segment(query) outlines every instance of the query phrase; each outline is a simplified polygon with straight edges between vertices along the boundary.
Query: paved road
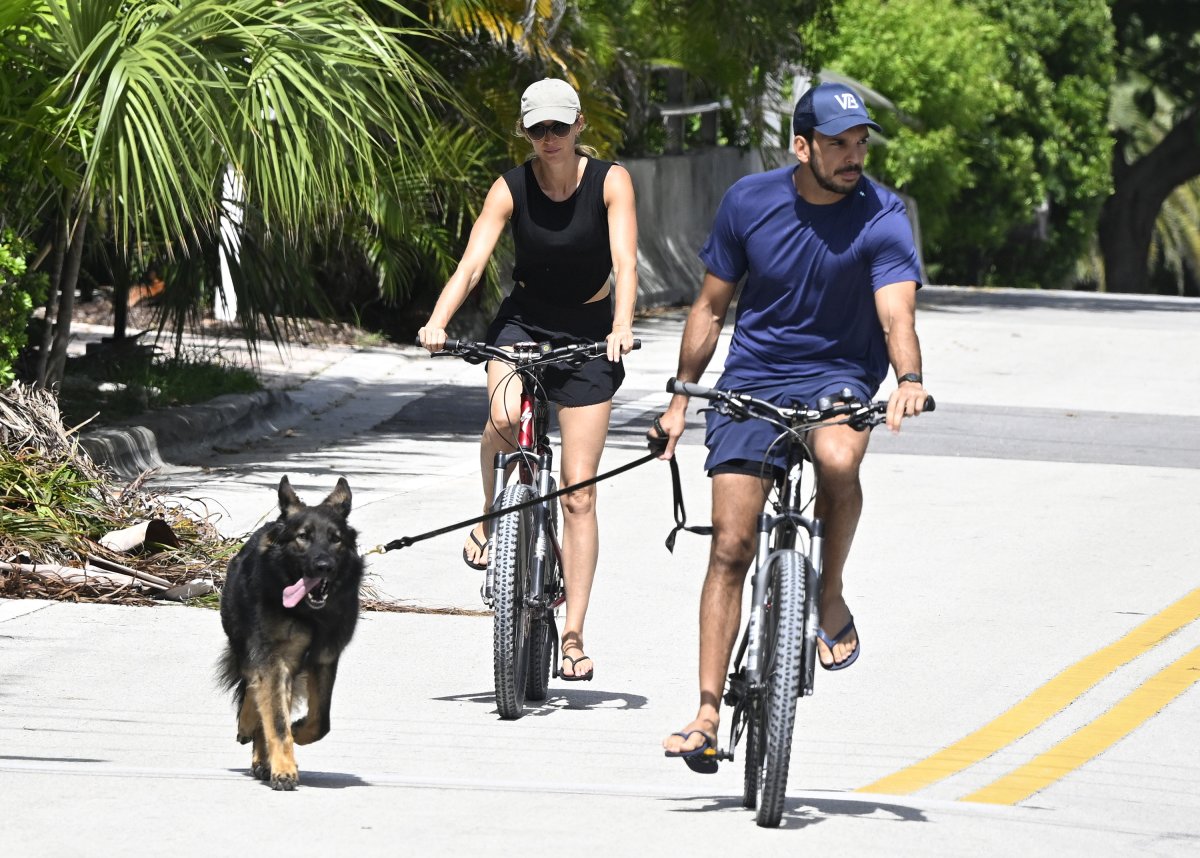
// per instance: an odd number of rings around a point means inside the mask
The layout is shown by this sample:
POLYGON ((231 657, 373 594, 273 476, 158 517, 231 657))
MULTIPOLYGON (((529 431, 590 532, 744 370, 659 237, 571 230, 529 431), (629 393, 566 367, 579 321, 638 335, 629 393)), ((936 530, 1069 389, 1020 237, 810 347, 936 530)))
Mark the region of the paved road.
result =
MULTIPOLYGON (((925 289, 919 325, 938 411, 893 436, 877 431, 864 474, 868 502, 848 574, 848 596, 862 632, 863 656, 853 670, 818 677, 817 694, 801 702, 783 829, 760 831, 740 807, 741 763, 705 779, 660 755, 660 736, 688 721, 694 709, 695 616, 707 545, 684 534, 672 556, 661 546, 672 519, 665 465, 641 467, 601 487, 603 554, 587 638, 598 667, 590 685, 554 684, 548 702, 517 722, 497 721, 490 686, 490 618, 427 613, 367 614, 338 674, 333 733, 299 752, 301 789, 277 795, 246 776, 247 752, 233 741, 233 714, 210 680, 222 637, 214 612, 180 607, 143 609, 0 601, 0 794, 5 855, 200 854, 243 846, 263 855, 306 855, 353 849, 362 854, 451 854, 544 846, 570 854, 674 854, 719 848, 737 854, 790 854, 805 849, 879 855, 1192 855, 1200 846, 1200 745, 1193 740, 1200 709, 1200 601, 1195 523, 1200 495, 1199 305, 1179 301, 925 289)), ((244 533, 273 512, 274 486, 285 473, 307 499, 318 499, 345 473, 355 492, 354 522, 366 547, 463 518, 478 501, 474 434, 479 418, 481 369, 407 350, 370 350, 343 355, 292 394, 309 415, 268 439, 204 456, 203 468, 176 468, 158 478, 165 488, 223 510, 227 532, 244 533)), ((479 608, 478 579, 458 559, 461 538, 454 534, 369 559, 372 582, 382 593, 417 607, 479 608)), ((646 347, 632 358, 605 466, 641 455, 640 435, 674 367, 679 315, 640 323, 646 347)), ((708 520, 699 431, 693 428, 680 449, 690 519, 708 520)))

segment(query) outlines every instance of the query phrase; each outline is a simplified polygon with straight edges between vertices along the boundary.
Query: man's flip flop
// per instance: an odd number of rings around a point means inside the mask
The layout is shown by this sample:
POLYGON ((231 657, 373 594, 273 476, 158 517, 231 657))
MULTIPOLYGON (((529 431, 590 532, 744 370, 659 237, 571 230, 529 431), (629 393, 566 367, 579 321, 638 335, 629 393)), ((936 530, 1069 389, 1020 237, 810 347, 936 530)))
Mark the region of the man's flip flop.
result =
MULTIPOLYGON (((465 545, 463 551, 463 558, 465 563, 471 568, 482 571, 487 569, 487 561, 480 563, 471 560, 465 545)), ((469 533, 470 538, 475 544, 481 552, 487 550, 490 540, 480 541, 473 528, 469 533)))
MULTIPOLYGON (((818 638, 829 647, 831 654, 835 645, 840 642, 852 631, 856 631, 853 616, 846 626, 835 636, 830 638, 819 626, 817 632, 818 638)), ((859 639, 852 653, 842 661, 831 664, 820 663, 822 668, 826 670, 842 670, 852 665, 857 659, 861 650, 861 640, 859 639)))
POLYGON ((590 660, 590 657, 585 654, 578 657, 572 657, 564 654, 562 657, 564 661, 570 661, 573 673, 570 675, 565 674, 560 667, 559 674, 560 678, 566 681, 591 681, 594 675, 594 667, 583 674, 576 674, 574 671, 577 663, 584 660, 590 660))
POLYGON ((700 730, 685 731, 671 734, 687 740, 692 734, 700 734, 704 740, 703 744, 695 748, 684 751, 664 751, 664 756, 682 758, 687 766, 695 772, 702 774, 712 774, 718 771, 717 750, 717 744, 715 738, 700 730))

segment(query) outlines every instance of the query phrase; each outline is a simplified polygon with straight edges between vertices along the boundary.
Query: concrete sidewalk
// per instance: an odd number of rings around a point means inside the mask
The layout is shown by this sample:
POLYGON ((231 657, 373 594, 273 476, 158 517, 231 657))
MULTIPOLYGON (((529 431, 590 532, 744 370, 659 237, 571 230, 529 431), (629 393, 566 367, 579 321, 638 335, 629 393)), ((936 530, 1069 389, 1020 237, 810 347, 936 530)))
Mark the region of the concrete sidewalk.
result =
MULTIPOLYGON (((235 742, 232 708, 211 679, 224 638, 214 611, 0 600, 0 794, 6 855, 202 855, 250 847, 259 856, 450 854, 527 849, 540 837, 571 856, 658 855, 711 852, 717 843, 738 854, 787 855, 816 850, 884 856, 1194 854, 1200 834, 1200 745, 1192 739, 1200 712, 1200 688, 1191 685, 1091 761, 1072 758, 1062 778, 1014 806, 980 804, 964 797, 1035 758, 1155 684, 1155 676, 1200 646, 1200 621, 1189 622, 1039 717, 1037 728, 972 767, 909 795, 873 794, 862 789, 961 740, 1196 588, 1199 469, 1179 464, 1198 454, 1200 303, 1157 298, 923 289, 918 324, 937 412, 896 436, 876 431, 863 473, 867 503, 847 575, 847 593, 863 636, 863 656, 852 670, 818 676, 817 694, 800 702, 783 829, 760 831, 741 805, 741 760, 705 778, 662 756, 660 740, 695 712, 696 614, 709 540, 682 535, 672 555, 661 544, 672 523, 669 478, 659 462, 601 485, 602 557, 588 619, 588 647, 597 664, 593 683, 552 683, 550 698, 515 722, 497 720, 492 689, 492 621, 481 616, 366 612, 339 670, 331 734, 297 752, 302 784, 294 794, 276 794, 247 776, 248 750, 235 742)), ((204 468, 176 468, 154 480, 171 491, 205 495, 232 512, 222 529, 241 534, 274 509, 274 487, 284 473, 309 501, 348 476, 362 548, 460 520, 478 504, 479 367, 398 348, 321 352, 285 385, 299 421, 204 456, 204 468)), ((372 580, 415 606, 479 608, 479 576, 462 564, 460 534, 367 559, 372 580)), ((603 467, 640 456, 647 415, 667 401, 662 384, 674 371, 683 315, 638 320, 645 347, 630 361, 603 467)), ((710 513, 698 419, 679 447, 690 522, 705 523, 710 513)), ((207 438, 219 429, 220 414, 191 430, 207 438)))

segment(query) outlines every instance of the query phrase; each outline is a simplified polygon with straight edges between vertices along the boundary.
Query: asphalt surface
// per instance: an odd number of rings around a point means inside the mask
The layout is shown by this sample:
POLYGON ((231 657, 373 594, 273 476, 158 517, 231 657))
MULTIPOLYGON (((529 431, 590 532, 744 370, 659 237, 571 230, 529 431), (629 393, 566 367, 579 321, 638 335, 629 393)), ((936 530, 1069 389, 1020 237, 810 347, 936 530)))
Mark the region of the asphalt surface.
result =
MULTIPOLYGON (((654 462, 601 485, 602 556, 586 633, 597 674, 593 683, 553 683, 548 701, 514 723, 497 720, 491 686, 491 620, 474 614, 367 613, 341 664, 329 737, 297 751, 302 786, 293 794, 276 794, 247 776, 248 751, 234 741, 233 712, 211 679, 223 638, 215 612, 189 607, 134 608, 0 600, 0 830, 6 855, 203 854, 241 847, 261 855, 458 854, 473 850, 549 848, 569 854, 793 854, 805 848, 873 855, 1192 855, 1200 848, 1200 745, 1193 739, 1200 708, 1199 538, 1200 458, 1200 304, 1166 299, 926 288, 918 317, 928 383, 939 409, 893 435, 876 430, 863 474, 867 505, 847 572, 847 594, 862 637, 863 655, 852 670, 818 676, 816 695, 800 702, 783 827, 760 831, 740 805, 741 761, 704 778, 661 756, 660 738, 689 721, 695 709, 696 614, 707 540, 682 534, 673 555, 661 543, 672 523, 667 468, 654 462)), ((136 431, 111 456, 125 468, 166 457, 157 485, 217 513, 226 533, 243 534, 274 513, 274 488, 283 474, 313 503, 344 474, 354 490, 354 522, 364 549, 465 518, 480 505, 476 437, 482 418, 482 369, 408 349, 331 348, 274 356, 273 408, 251 406, 257 425, 228 435, 224 417, 195 417, 190 438, 158 445, 136 431)), ((418 609, 480 609, 479 576, 462 565, 458 533, 367 558, 376 591, 418 609)), ((682 313, 638 322, 645 348, 631 357, 602 468, 642 455, 641 437, 674 369, 682 313)), ((709 502, 698 419, 679 448, 690 521, 707 522, 709 502)))

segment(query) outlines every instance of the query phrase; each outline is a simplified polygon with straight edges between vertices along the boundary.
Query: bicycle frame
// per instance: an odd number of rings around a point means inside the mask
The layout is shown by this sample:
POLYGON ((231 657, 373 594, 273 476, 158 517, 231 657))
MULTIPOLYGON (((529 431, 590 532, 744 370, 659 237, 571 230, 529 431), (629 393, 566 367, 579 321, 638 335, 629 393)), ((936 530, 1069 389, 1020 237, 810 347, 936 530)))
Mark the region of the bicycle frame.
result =
POLYGON ((735 673, 745 653, 745 675, 750 690, 758 691, 764 688, 768 665, 764 664, 761 648, 762 636, 759 632, 766 606, 769 578, 767 574, 773 553, 795 549, 799 530, 805 530, 809 540, 810 579, 806 587, 804 659, 805 669, 802 679, 801 696, 813 694, 818 620, 817 595, 821 578, 824 525, 822 521, 802 515, 801 484, 805 454, 803 444, 794 435, 788 442, 788 466, 780 485, 780 513, 772 515, 764 511, 758 515, 757 530, 758 534, 755 567, 751 582, 752 592, 750 615, 742 645, 735 666, 735 673))
MULTIPOLYGON (((494 480, 493 507, 497 504, 508 483, 510 467, 515 464, 520 481, 533 487, 539 496, 550 494, 553 475, 553 451, 549 441, 549 403, 534 393, 538 386, 532 373, 518 368, 522 382, 517 449, 511 453, 497 452, 494 462, 494 480)), ((552 611, 566 599, 561 592, 549 603, 544 592, 548 557, 552 550, 556 564, 562 567, 562 551, 557 535, 550 526, 551 516, 547 502, 533 506, 535 539, 530 594, 527 603, 532 607, 552 611)), ((493 570, 489 567, 485 584, 485 598, 491 600, 493 588, 493 570)), ((488 525, 494 532, 495 520, 488 525)))

